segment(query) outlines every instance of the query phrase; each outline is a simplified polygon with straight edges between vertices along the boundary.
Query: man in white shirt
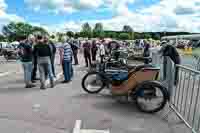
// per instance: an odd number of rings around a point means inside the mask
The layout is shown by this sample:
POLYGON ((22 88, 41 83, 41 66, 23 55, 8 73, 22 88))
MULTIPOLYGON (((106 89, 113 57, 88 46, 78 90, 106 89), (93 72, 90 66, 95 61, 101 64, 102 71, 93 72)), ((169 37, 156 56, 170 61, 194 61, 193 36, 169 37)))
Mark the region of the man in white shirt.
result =
POLYGON ((105 54, 105 50, 104 41, 102 41, 99 49, 100 51, 99 50, 100 53, 101 63, 103 63, 103 61, 105 54))

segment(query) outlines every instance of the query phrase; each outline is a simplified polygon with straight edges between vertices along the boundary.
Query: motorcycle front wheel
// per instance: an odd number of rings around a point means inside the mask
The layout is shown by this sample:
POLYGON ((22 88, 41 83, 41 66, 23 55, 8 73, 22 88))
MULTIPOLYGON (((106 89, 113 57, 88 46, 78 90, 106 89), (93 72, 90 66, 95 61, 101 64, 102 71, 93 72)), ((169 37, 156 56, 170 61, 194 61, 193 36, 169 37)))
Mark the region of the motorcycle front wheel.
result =
POLYGON ((168 99, 169 99, 169 94, 167 92, 166 88, 160 84, 155 82, 151 82, 151 81, 149 82, 141 83, 140 87, 136 89, 138 90, 136 94, 136 104, 140 111, 147 113, 154 113, 158 112, 164 108, 166 104, 168 99))
POLYGON ((104 83, 101 75, 97 72, 90 72, 88 73, 83 77, 82 82, 82 86, 83 90, 87 92, 88 93, 92 94, 96 94, 103 90, 105 86, 105 83, 104 83))

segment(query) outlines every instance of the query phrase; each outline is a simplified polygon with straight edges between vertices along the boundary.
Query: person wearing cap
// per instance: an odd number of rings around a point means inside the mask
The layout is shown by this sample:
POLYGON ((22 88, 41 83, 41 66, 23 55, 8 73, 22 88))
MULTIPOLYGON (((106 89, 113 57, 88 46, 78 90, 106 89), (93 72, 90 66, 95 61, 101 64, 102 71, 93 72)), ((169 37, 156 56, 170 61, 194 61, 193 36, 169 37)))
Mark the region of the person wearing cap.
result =
POLYGON ((37 40, 38 40, 37 44, 34 49, 33 53, 36 55, 37 55, 38 67, 39 65, 40 80, 41 84, 40 89, 46 89, 46 85, 45 82, 47 77, 47 73, 50 79, 50 87, 53 88, 54 86, 54 78, 51 71, 51 57, 52 55, 51 50, 48 44, 48 40, 44 37, 41 35, 37 35, 37 40))
POLYGON ((28 43, 27 42, 26 36, 21 36, 19 39, 20 43, 18 47, 18 55, 20 56, 20 60, 22 64, 24 72, 24 76, 25 88, 31 88, 36 86, 31 83, 32 66, 32 59, 33 55, 32 50, 32 46, 28 43))

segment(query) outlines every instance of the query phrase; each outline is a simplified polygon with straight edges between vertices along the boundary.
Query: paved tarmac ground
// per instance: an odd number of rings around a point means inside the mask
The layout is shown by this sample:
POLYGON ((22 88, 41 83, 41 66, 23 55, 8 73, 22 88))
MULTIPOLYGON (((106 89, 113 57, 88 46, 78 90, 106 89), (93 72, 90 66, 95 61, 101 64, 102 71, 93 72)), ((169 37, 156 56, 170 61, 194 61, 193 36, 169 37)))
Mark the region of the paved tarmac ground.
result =
MULTIPOLYGON (((86 70, 83 66, 84 64, 82 56, 80 56, 80 65, 74 67, 75 74, 73 80, 68 84, 57 84, 55 88, 51 88, 46 90, 39 90, 39 84, 36 88, 26 89, 24 88, 23 79, 23 75, 20 64, 16 63, 12 65, 3 66, 3 69, 9 68, 6 66, 12 67, 13 73, 0 77, 0 131, 4 133, 72 133, 76 120, 82 120, 82 128, 104 130, 108 129, 112 133, 189 133, 182 123, 177 125, 174 119, 163 119, 163 115, 167 112, 165 111, 155 114, 145 114, 138 111, 134 104, 120 104, 110 96, 109 92, 105 91, 97 95, 90 95, 84 92, 81 87, 81 80, 84 75, 86 70)), ((61 67, 56 62, 57 74, 61 73, 61 67)), ((2 69, 2 64, 0 64, 0 69, 2 69)))

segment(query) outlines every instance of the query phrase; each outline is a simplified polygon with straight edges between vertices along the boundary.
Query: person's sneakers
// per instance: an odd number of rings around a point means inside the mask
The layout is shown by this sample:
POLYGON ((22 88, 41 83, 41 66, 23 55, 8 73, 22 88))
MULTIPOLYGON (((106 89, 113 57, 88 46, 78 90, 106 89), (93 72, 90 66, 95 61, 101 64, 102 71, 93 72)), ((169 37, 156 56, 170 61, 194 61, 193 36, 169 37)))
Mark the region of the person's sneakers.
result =
POLYGON ((55 84, 54 81, 50 81, 50 88, 54 88, 55 84))
POLYGON ((45 85, 41 85, 40 88, 41 90, 45 90, 46 89, 45 85))
POLYGON ((60 83, 66 84, 64 83, 69 83, 71 81, 67 81, 65 80, 60 83))
POLYGON ((32 80, 32 83, 36 83, 36 80, 32 80))
POLYGON ((28 85, 26 85, 25 88, 31 88, 36 87, 36 85, 30 84, 28 85))
POLYGON ((34 78, 31 80, 35 81, 40 80, 40 78, 34 78))

